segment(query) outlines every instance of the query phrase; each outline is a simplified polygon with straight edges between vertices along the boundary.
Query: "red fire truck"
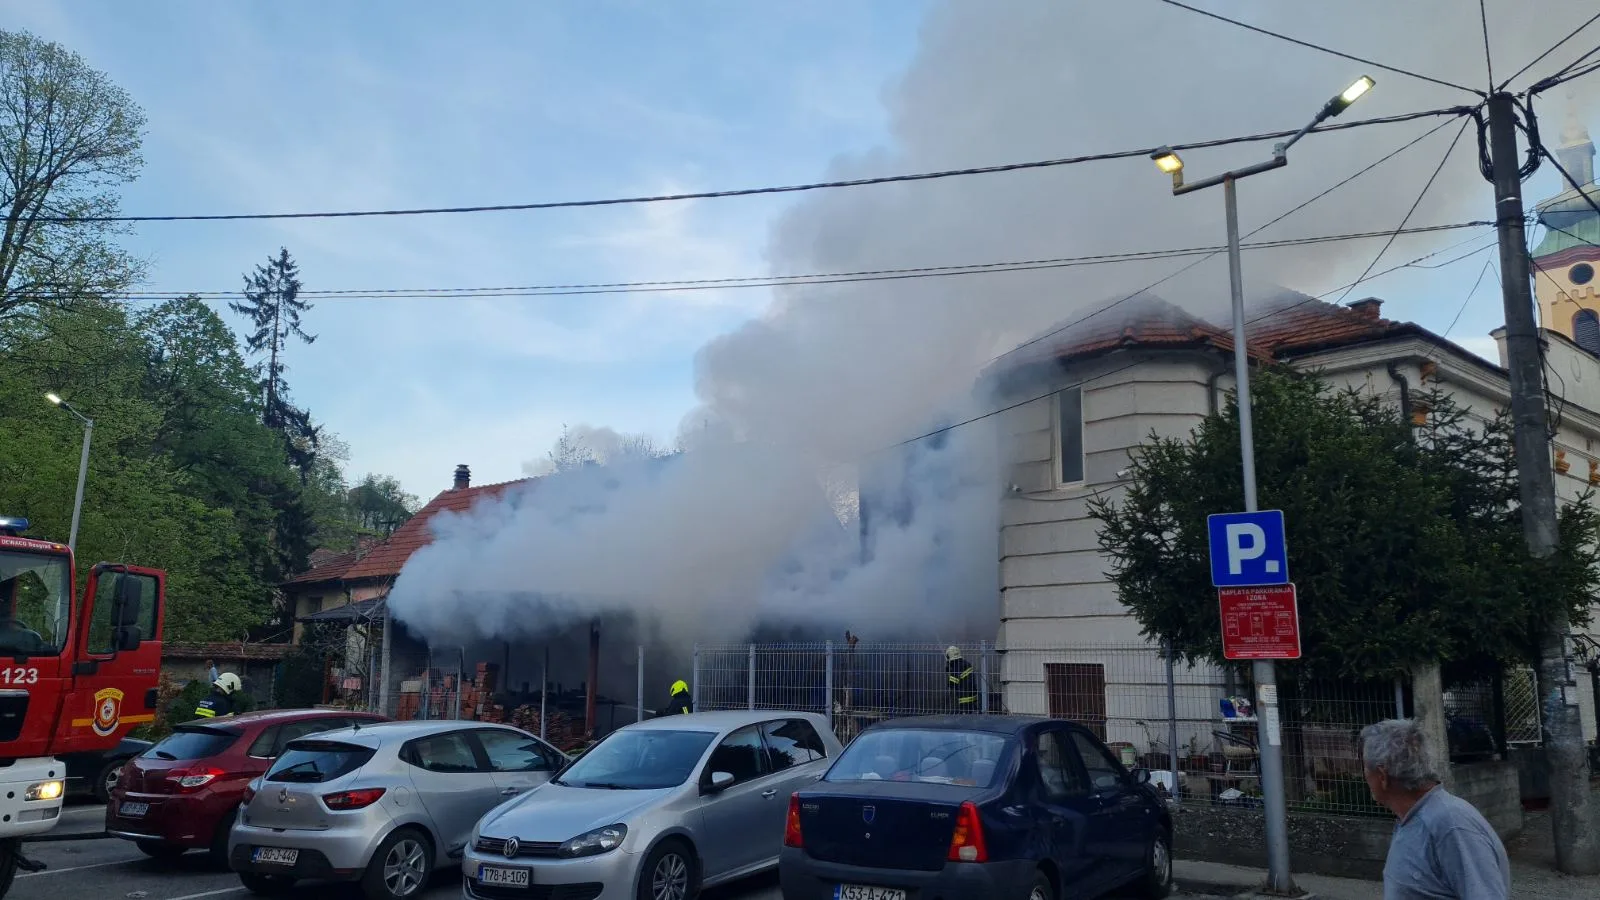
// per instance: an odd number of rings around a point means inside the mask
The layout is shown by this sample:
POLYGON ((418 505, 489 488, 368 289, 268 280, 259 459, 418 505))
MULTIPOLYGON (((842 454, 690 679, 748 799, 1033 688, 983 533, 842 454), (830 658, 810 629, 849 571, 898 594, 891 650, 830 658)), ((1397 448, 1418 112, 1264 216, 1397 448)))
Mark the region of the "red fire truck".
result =
POLYGON ((81 598, 77 595, 73 553, 65 544, 22 537, 29 524, 24 518, 0 517, 0 898, 9 890, 18 869, 35 870, 43 867, 24 858, 20 847, 25 838, 49 830, 60 820, 66 767, 55 755, 113 748, 128 731, 155 718, 164 618, 164 571, 100 562, 89 571, 81 598))

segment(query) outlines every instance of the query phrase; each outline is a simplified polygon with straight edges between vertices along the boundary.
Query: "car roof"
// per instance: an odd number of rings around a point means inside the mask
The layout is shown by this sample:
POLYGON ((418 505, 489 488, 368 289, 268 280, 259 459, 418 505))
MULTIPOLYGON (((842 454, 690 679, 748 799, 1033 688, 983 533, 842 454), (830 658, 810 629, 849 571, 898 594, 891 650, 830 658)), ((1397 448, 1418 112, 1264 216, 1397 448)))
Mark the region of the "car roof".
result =
POLYGON ((1032 727, 1048 722, 1057 722, 1061 724, 1081 728, 1074 722, 1037 716, 1006 714, 948 714, 897 718, 874 723, 868 730, 906 729, 974 731, 1011 735, 1018 735, 1032 727))
POLYGON ((212 728, 234 726, 245 729, 313 718, 343 718, 350 717, 371 718, 376 722, 386 721, 382 716, 364 711, 329 709, 274 709, 242 713, 222 718, 198 719, 178 724, 175 728, 204 727, 212 728))
POLYGON ((757 709, 698 712, 661 717, 627 725, 617 730, 664 730, 721 732, 779 719, 802 718, 816 724, 827 725, 822 717, 815 713, 787 710, 757 709))
POLYGON ((510 730, 527 733, 508 725, 470 720, 420 720, 390 721, 386 720, 362 725, 358 728, 346 727, 322 733, 317 738, 359 743, 365 746, 374 747, 393 742, 400 742, 447 732, 471 729, 495 729, 510 730))

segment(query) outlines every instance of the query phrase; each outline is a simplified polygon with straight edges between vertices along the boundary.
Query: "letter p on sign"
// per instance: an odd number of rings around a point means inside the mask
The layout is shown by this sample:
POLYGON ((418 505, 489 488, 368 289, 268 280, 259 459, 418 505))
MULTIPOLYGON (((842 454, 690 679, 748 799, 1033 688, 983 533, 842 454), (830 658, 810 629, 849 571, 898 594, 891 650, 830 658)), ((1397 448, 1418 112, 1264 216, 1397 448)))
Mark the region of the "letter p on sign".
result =
POLYGON ((1289 582, 1284 523, 1281 511, 1273 510, 1250 513, 1215 514, 1208 517, 1208 526, 1213 584, 1219 587, 1256 586, 1285 584, 1289 582))

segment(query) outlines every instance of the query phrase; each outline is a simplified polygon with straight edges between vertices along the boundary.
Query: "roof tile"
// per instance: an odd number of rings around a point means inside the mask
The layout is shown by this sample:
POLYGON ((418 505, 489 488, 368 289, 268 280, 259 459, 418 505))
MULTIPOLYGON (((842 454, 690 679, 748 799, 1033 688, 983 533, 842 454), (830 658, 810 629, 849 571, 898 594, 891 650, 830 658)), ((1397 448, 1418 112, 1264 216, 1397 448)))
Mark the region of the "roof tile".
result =
POLYGON ((434 516, 445 511, 464 512, 481 498, 500 497, 514 486, 529 484, 536 480, 531 478, 493 484, 443 491, 407 521, 391 535, 343 573, 343 580, 353 580, 365 578, 391 578, 398 575, 412 553, 432 542, 432 532, 429 523, 434 516))

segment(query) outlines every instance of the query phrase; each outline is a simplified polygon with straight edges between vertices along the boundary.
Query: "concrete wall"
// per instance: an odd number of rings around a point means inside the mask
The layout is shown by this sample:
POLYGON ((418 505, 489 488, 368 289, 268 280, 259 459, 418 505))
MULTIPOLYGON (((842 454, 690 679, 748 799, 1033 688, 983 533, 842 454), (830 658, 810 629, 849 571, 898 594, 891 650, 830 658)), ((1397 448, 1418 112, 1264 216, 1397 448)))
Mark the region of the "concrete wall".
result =
POLYGON ((1518 834, 1523 828, 1523 808, 1521 803, 1518 764, 1507 761, 1490 761, 1452 766, 1452 792, 1473 804, 1492 825, 1503 840, 1518 834))

